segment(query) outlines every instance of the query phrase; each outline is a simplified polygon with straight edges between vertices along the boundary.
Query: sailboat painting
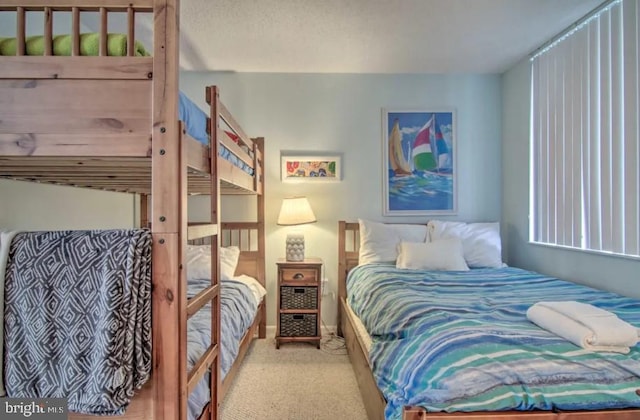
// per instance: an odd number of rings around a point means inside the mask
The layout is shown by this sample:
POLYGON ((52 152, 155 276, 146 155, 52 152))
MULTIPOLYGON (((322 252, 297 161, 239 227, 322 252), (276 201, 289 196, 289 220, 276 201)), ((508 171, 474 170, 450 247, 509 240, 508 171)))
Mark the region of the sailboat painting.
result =
POLYGON ((456 214, 456 162, 455 128, 456 118, 454 110, 424 111, 397 111, 383 110, 383 162, 384 216, 401 216, 447 214, 456 214))

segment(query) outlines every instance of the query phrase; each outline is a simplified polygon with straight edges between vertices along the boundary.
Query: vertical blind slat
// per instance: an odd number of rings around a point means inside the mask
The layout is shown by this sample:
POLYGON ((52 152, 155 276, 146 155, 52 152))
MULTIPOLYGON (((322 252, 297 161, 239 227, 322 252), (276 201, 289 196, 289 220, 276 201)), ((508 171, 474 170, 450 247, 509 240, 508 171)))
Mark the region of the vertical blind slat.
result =
POLYGON ((624 250, 624 169, 624 132, 623 128, 624 120, 623 58, 622 39, 622 24, 621 7, 615 7, 610 12, 609 48, 610 47, 611 109, 610 162, 610 170, 611 200, 611 251, 621 254, 624 250))
POLYGON ((548 158, 549 154, 548 145, 548 132, 549 128, 548 119, 549 100, 548 95, 549 88, 547 84, 549 69, 549 61, 546 56, 541 62, 541 86, 544 90, 541 93, 541 100, 545 103, 544 107, 541 111, 541 130, 540 145, 539 164, 541 169, 539 175, 540 178, 538 186, 540 198, 539 204, 541 217, 540 222, 540 241, 545 243, 549 242, 548 227, 548 218, 549 214, 548 199, 548 158))
POLYGON ((582 32, 584 32, 585 43, 587 48, 583 56, 584 68, 584 79, 582 82, 582 88, 584 93, 582 107, 583 111, 582 128, 584 135, 582 139, 582 200, 580 200, 582 205, 582 235, 581 246, 585 248, 591 248, 591 235, 592 217, 590 209, 593 192, 591 185, 591 136, 592 120, 588 117, 591 113, 591 94, 592 90, 589 81, 593 76, 591 65, 591 56, 594 55, 590 52, 591 38, 591 30, 585 27, 582 32))
POLYGON ((587 67, 587 60, 585 56, 581 54, 580 61, 580 101, 579 134, 580 140, 578 144, 580 152, 577 158, 579 161, 577 165, 582 170, 576 174, 576 179, 578 194, 578 198, 579 226, 576 227, 574 234, 576 237, 576 247, 585 247, 585 231, 588 224, 588 215, 585 209, 585 203, 588 199, 588 192, 584 186, 584 180, 585 162, 589 161, 588 147, 586 147, 585 142, 589 135, 588 124, 588 89, 587 91, 589 73, 587 67))
MULTIPOLYGON (((536 205, 538 200, 534 199, 538 196, 538 188, 537 179, 539 171, 538 166, 539 159, 538 142, 530 142, 529 148, 531 157, 531 163, 529 169, 530 173, 529 188, 529 234, 530 240, 536 241, 539 237, 538 229, 539 225, 537 216, 538 212, 536 205)), ((539 124, 540 117, 538 113, 540 108, 539 101, 539 94, 537 89, 539 89, 539 61, 532 61, 530 92, 531 98, 530 118, 531 120, 530 132, 531 138, 539 138, 540 133, 539 124)))
POLYGON ((548 239, 550 242, 557 243, 556 227, 557 213, 557 168, 556 161, 560 152, 557 147, 559 139, 559 124, 557 123, 558 115, 558 101, 562 98, 559 94, 560 83, 558 83, 558 59, 554 56, 552 61, 551 74, 549 79, 550 85, 550 90, 553 94, 550 97, 549 128, 549 138, 547 139, 548 149, 547 159, 548 159, 549 172, 548 189, 549 187, 548 202, 549 213, 548 222, 548 239))
MULTIPOLYGON (((591 122, 591 134, 589 137, 589 187, 591 190, 591 199, 589 203, 590 226, 589 227, 589 248, 598 250, 602 248, 602 242, 600 234, 601 230, 601 214, 602 210, 600 206, 601 202, 600 173, 600 119, 595 117, 600 115, 600 90, 599 86, 591 86, 589 104, 590 104, 588 117, 591 122)), ((590 31, 590 43, 592 48, 596 49, 590 57, 589 64, 591 71, 591 80, 600 79, 600 53, 596 46, 598 45, 598 27, 594 24, 590 31)))
POLYGON ((556 78, 557 82, 556 89, 556 102, 557 106, 554 114, 556 121, 554 125, 556 128, 556 133, 554 139, 555 182, 555 216, 553 220, 555 235, 555 243, 565 245, 564 229, 565 181, 564 166, 566 138, 566 89, 567 85, 566 58, 567 43, 566 42, 559 46, 564 52, 560 55, 556 61, 556 78))
POLYGON ((599 90, 600 68, 599 69, 600 56, 599 51, 596 46, 598 45, 598 28, 597 21, 590 25, 589 32, 590 37, 589 44, 597 50, 591 52, 589 59, 589 68, 590 72, 589 87, 590 96, 589 101, 589 106, 590 136, 588 137, 589 157, 589 178, 587 187, 590 192, 589 208, 590 220, 589 231, 587 237, 589 249, 601 250, 601 210, 600 206, 601 200, 600 177, 600 120, 591 116, 600 114, 599 90))
MULTIPOLYGON (((583 99, 582 89, 584 77, 583 66, 584 68, 583 54, 580 54, 581 38, 572 41, 572 72, 574 76, 572 87, 573 91, 572 98, 572 157, 571 166, 572 186, 571 197, 571 220, 572 220, 570 245, 574 247, 581 247, 582 216, 581 183, 580 170, 582 162, 582 153, 581 140, 584 134, 582 128, 582 119, 583 111, 582 107, 583 99)), ((582 36, 577 33, 577 37, 582 36)))
POLYGON ((608 251, 612 251, 612 194, 611 175, 612 167, 611 163, 612 135, 612 103, 611 66, 610 15, 609 11, 605 11, 600 21, 599 40, 599 48, 601 52, 600 69, 600 118, 601 122, 600 129, 600 178, 599 182, 601 189, 601 224, 602 250, 608 251))

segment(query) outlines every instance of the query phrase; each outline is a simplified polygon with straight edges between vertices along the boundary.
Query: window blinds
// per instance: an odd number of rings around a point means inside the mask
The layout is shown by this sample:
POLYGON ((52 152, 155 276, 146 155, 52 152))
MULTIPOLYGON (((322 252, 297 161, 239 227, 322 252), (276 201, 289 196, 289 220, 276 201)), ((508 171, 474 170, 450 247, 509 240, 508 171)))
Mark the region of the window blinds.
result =
POLYGON ((610 3, 550 45, 532 57, 531 106, 531 199, 530 239, 534 242, 634 256, 640 256, 640 205, 638 192, 640 188, 639 79, 640 11, 637 0, 622 0, 610 3))

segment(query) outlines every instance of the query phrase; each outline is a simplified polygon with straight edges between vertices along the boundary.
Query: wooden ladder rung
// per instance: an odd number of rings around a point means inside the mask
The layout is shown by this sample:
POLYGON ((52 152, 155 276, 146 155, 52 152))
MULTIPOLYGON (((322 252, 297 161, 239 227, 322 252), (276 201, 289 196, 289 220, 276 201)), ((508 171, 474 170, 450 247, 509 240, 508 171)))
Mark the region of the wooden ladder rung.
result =
POLYGON ((189 318, 195 314, 199 310, 216 296, 218 295, 219 291, 219 285, 215 284, 202 290, 198 294, 187 301, 187 318, 189 318))
POLYGON ((217 235, 219 231, 219 228, 217 224, 205 223, 189 223, 187 230, 187 236, 188 240, 191 240, 217 235))
POLYGON ((210 367, 218 355, 218 344, 212 344, 194 366, 188 376, 187 391, 187 395, 190 395, 192 391, 197 384, 199 382, 210 367))

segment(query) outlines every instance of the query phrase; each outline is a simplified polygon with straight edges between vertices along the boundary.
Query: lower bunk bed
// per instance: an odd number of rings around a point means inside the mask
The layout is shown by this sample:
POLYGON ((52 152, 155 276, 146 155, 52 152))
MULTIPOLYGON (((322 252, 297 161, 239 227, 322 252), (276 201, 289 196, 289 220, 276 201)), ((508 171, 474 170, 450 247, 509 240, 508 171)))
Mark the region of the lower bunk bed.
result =
MULTIPOLYGON (((222 223, 222 245, 220 249, 221 296, 220 333, 221 338, 220 369, 221 385, 218 390, 218 401, 222 402, 234 379, 254 338, 266 338, 266 306, 264 236, 261 222, 222 223)), ((211 252, 208 237, 191 242, 187 250, 187 293, 189 297, 194 296, 209 285, 210 261, 211 252)), ((187 322, 187 357, 188 369, 192 368, 206 350, 211 336, 210 310, 206 309, 197 312, 187 322)), ((209 378, 206 374, 190 395, 188 403, 188 419, 208 418, 209 400, 209 378)))
POLYGON ((583 301, 612 312, 636 328, 640 328, 640 301, 574 284, 520 269, 507 267, 449 271, 399 269, 394 262, 359 264, 360 228, 358 223, 339 222, 339 323, 370 419, 427 419, 434 418, 522 420, 541 419, 602 419, 628 420, 640 418, 640 345, 631 346, 627 354, 589 351, 531 323, 526 316, 527 309, 537 302, 548 300, 583 301))

